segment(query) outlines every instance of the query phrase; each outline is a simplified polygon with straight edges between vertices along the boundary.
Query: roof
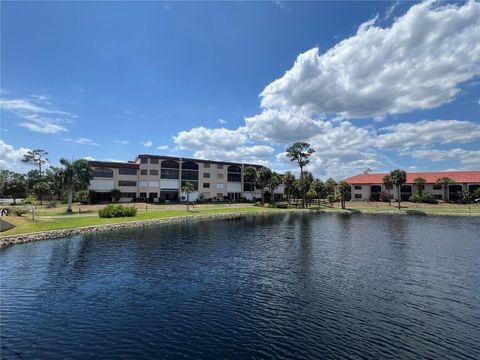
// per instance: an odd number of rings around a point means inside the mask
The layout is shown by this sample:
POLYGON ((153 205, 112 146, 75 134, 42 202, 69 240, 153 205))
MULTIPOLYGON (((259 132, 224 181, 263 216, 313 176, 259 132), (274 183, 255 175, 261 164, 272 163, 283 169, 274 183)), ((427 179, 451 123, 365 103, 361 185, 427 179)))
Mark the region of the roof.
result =
MULTIPOLYGON (((480 171, 447 171, 443 172, 407 172, 407 183, 412 183, 415 178, 421 177, 425 179, 427 183, 436 183, 437 179, 444 177, 448 177, 452 178, 455 182, 460 183, 465 183, 480 182, 480 171)), ((378 173, 376 174, 359 174, 346 179, 344 180, 350 184, 383 184, 383 177, 388 173, 378 173)))
POLYGON ((252 164, 237 162, 221 161, 213 160, 199 159, 182 157, 166 156, 150 154, 139 154, 136 159, 141 158, 154 158, 180 161, 180 160, 184 161, 188 161, 204 163, 213 163, 231 165, 243 165, 255 167, 260 167, 263 165, 256 164, 252 164))
POLYGON ((110 162, 103 161, 90 161, 89 164, 93 167, 100 167, 119 168, 128 168, 139 169, 139 164, 133 163, 110 162))

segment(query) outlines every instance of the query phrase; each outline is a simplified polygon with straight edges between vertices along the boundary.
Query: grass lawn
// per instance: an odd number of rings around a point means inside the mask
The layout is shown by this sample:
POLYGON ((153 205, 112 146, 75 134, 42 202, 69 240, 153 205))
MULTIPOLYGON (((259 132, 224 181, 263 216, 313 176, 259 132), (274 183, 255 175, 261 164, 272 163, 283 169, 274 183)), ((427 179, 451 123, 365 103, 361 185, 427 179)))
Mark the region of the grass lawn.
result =
POLYGON ((142 211, 137 213, 137 216, 133 217, 109 218, 100 218, 96 216, 81 217, 67 216, 59 218, 41 218, 33 221, 30 215, 21 217, 12 216, 4 217, 4 220, 16 225, 16 227, 7 231, 1 233, 1 236, 5 236, 26 233, 71 228, 126 222, 165 218, 178 216, 219 213, 242 212, 246 212, 268 210, 275 211, 276 209, 263 208, 252 206, 208 209, 193 209, 188 212, 186 210, 162 210, 142 211))

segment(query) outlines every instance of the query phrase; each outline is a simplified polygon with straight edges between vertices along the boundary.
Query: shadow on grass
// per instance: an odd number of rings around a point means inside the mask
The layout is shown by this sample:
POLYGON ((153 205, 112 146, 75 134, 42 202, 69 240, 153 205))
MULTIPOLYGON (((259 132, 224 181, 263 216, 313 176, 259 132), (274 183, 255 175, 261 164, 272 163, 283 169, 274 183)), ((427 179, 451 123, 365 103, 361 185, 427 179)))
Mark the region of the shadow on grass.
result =
POLYGON ((423 211, 417 210, 405 210, 405 213, 409 215, 414 215, 427 216, 427 213, 423 211))

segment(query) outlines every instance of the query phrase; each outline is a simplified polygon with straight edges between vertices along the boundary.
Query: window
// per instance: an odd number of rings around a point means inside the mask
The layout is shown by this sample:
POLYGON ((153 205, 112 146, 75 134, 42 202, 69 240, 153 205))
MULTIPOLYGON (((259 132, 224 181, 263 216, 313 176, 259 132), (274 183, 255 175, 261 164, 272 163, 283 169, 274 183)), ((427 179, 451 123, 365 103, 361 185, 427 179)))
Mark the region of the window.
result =
POLYGON ((254 188, 254 183, 244 183, 244 191, 252 191, 256 190, 254 188))
POLYGON ((355 185, 354 188, 356 190, 362 190, 362 186, 360 185, 355 185))
POLYGON ((158 193, 156 192, 152 193, 149 193, 149 199, 154 199, 158 197, 158 193))
POLYGON ((182 170, 182 179, 189 180, 198 180, 198 171, 188 170, 182 170))
POLYGON ((241 174, 232 173, 228 173, 227 178, 228 181, 231 182, 241 182, 241 174))
POLYGON ((197 164, 193 162, 186 162, 182 163, 182 169, 194 170, 198 170, 198 164, 197 164))
POLYGON ((217 183, 216 185, 216 189, 224 189, 224 184, 222 183, 217 183))
POLYGON ((164 179, 178 179, 179 177, 179 170, 162 169, 161 172, 161 178, 164 179))
POLYGON ((217 179, 223 179, 224 178, 224 174, 219 173, 218 175, 217 173, 217 179))
POLYGON ((140 170, 140 175, 148 175, 148 170, 147 169, 144 169, 140 170))
POLYGON ((442 188, 442 186, 440 185, 434 184, 433 186, 433 190, 441 190, 442 188))
POLYGON ((217 169, 223 169, 223 164, 217 164, 217 169))
POLYGON ((235 165, 231 165, 232 166, 229 166, 227 171, 229 172, 227 173, 241 173, 241 169, 240 167, 235 165))
POLYGON ((161 162, 161 167, 163 168, 178 169, 179 167, 179 163, 175 161, 168 160, 161 162))
POLYGON ((137 169, 127 168, 120 168, 119 170, 119 174, 124 175, 137 175, 137 169))
POLYGON ((157 158, 150 158, 150 164, 157 164, 159 163, 159 159, 157 158))
POLYGON ((119 180, 118 182, 118 186, 125 186, 132 187, 137 185, 137 182, 135 181, 131 181, 119 180))
POLYGON ((95 168, 92 173, 92 176, 95 177, 113 178, 113 170, 106 168, 95 168))
POLYGON ((206 178, 210 178, 210 173, 203 173, 203 177, 206 178))
POLYGON ((203 163, 203 168, 210 168, 210 163, 203 163))
POLYGON ((203 188, 210 188, 210 183, 203 183, 203 188))
POLYGON ((150 170, 150 175, 153 175, 158 176, 159 173, 158 170, 152 170, 154 169, 150 170))
POLYGON ((139 197, 142 198, 146 198, 147 193, 145 192, 140 192, 140 193, 139 197))
POLYGON ((362 198, 362 194, 355 194, 355 198, 357 199, 361 199, 362 198))
POLYGON ((132 192, 125 192, 127 193, 122 193, 121 196, 123 198, 134 198, 132 199, 136 198, 136 193, 132 192))
POLYGON ((148 164, 148 158, 141 158, 141 163, 144 164, 148 164))

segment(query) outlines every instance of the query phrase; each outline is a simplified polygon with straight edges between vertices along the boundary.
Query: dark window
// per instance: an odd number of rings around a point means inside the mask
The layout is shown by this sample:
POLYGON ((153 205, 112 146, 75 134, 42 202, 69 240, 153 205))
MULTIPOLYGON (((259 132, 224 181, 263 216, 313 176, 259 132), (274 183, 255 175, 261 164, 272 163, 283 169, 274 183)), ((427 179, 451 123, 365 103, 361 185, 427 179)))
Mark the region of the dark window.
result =
POLYGON ((179 163, 175 161, 168 160, 161 162, 161 166, 162 168, 177 169, 179 168, 179 163))
POLYGON ((362 194, 355 194, 355 198, 357 199, 361 199, 362 198, 362 194))
POLYGON ((255 190, 254 185, 254 183, 244 183, 244 191, 253 191, 255 190))
POLYGON ((189 180, 198 180, 198 171, 188 170, 182 170, 182 179, 189 180))
POLYGON ((119 170, 119 174, 124 175, 137 175, 137 169, 125 168, 120 168, 119 170))
POLYGON ((95 168, 92 173, 92 176, 95 177, 99 177, 112 178, 113 176, 113 170, 106 168, 95 168))
POLYGON ((188 182, 192 183, 194 186, 194 190, 198 190, 198 182, 196 181, 182 181, 181 184, 182 187, 188 182))
POLYGON ((232 173, 228 173, 227 178, 228 181, 231 182, 240 182, 241 180, 241 174, 232 173))
POLYGON ((144 169, 140 170, 140 175, 148 175, 148 170, 147 169, 144 169))
POLYGON ((94 201, 95 202, 111 202, 112 200, 111 193, 109 192, 95 192, 94 201))
POLYGON ((227 171, 229 172, 227 173, 241 173, 241 168, 239 166, 231 165, 233 166, 229 166, 227 171))
POLYGON ((210 183, 203 183, 203 188, 210 188, 210 183))
POLYGON ((219 179, 223 179, 224 178, 224 174, 220 173, 218 174, 217 175, 218 180, 219 179))
POLYGON ((210 163, 203 163, 203 167, 206 168, 210 168, 210 163))
POLYGON ((441 190, 442 188, 442 186, 440 185, 434 184, 433 187, 434 190, 441 190))
POLYGON ((373 193, 377 193, 381 192, 381 186, 379 185, 372 185, 371 188, 371 192, 373 193))
POLYGON ((132 192, 125 192, 127 193, 122 193, 121 196, 123 198, 136 198, 136 193, 132 192))
POLYGON ((143 164, 147 164, 148 162, 148 158, 141 158, 141 163, 143 164))
POLYGON ((194 170, 198 170, 198 164, 191 162, 185 162, 183 163, 182 164, 182 169, 194 170))
POLYGON ((223 164, 217 164, 217 169, 223 169, 223 164))
POLYGON ((158 175, 159 174, 158 170, 150 170, 150 175, 158 175))
POLYGON ((163 200, 174 201, 178 200, 178 191, 174 190, 164 190, 160 191, 160 199, 163 200))
POLYGON ((145 192, 140 192, 139 198, 140 197, 145 199, 147 195, 147 193, 145 192))
POLYGON ((210 178, 210 173, 203 173, 203 177, 206 178, 210 178))
POLYGON ((412 187, 409 185, 401 185, 401 192, 410 193, 412 192, 412 187))
POLYGON ((354 188, 356 190, 361 190, 362 188, 362 186, 360 185, 355 185, 354 188))
POLYGON ((137 186, 137 182, 135 181, 131 181, 119 180, 118 182, 118 186, 129 186, 127 187, 137 186))
POLYGON ((149 199, 153 199, 158 197, 158 193, 156 192, 152 192, 154 193, 149 193, 149 199))
POLYGON ((150 164, 157 164, 159 163, 159 159, 157 158, 150 158, 150 164))
POLYGON ((178 179, 179 177, 179 170, 175 170, 163 169, 161 171, 161 178, 164 179, 178 179))

